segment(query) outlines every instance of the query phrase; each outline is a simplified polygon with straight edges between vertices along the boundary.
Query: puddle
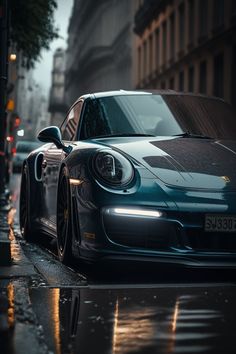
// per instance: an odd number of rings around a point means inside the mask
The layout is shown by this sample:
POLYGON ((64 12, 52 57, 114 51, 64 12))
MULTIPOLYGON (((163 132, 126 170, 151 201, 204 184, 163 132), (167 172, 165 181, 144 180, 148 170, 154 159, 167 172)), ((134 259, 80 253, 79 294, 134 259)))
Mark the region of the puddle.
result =
POLYGON ((31 289, 30 294, 32 305, 39 322, 43 327, 48 348, 57 354, 66 353, 78 353, 82 354, 99 353, 103 354, 110 353, 118 354, 139 353, 149 354, 160 353, 235 353, 235 341, 236 289, 234 285, 225 287, 217 285, 208 287, 195 285, 192 289, 191 287, 166 286, 162 288, 110 289, 98 289, 84 288, 80 289, 62 288, 47 288, 31 289))

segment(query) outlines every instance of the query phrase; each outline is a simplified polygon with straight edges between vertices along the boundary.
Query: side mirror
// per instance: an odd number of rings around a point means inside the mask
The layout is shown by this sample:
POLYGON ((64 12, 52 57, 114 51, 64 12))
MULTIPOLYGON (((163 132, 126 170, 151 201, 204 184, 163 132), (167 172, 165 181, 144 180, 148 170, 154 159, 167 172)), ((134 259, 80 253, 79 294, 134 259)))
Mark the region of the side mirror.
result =
POLYGON ((44 142, 49 143, 51 142, 55 144, 58 149, 62 149, 67 153, 69 153, 71 151, 71 147, 70 146, 66 146, 63 144, 60 129, 56 126, 50 126, 45 128, 40 131, 37 137, 40 141, 44 142))

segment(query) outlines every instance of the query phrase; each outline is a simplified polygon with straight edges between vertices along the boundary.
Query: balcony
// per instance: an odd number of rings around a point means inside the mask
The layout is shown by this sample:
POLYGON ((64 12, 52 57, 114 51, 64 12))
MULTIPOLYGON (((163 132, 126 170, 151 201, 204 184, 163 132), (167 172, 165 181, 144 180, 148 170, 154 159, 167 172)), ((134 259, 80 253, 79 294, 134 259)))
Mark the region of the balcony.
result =
POLYGON ((135 15, 134 27, 134 31, 137 35, 141 36, 145 29, 150 23, 153 19, 157 18, 159 14, 168 4, 172 2, 172 0, 144 0, 143 5, 140 6, 135 15))

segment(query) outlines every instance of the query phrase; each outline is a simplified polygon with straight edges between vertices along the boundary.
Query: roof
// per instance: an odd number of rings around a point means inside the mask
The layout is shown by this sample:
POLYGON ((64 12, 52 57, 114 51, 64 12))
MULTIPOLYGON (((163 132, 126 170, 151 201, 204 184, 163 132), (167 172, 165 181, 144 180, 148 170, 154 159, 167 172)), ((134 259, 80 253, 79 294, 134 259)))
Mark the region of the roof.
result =
POLYGON ((176 95, 193 96, 206 98, 210 98, 224 101, 222 99, 218 97, 214 97, 201 94, 199 94, 188 92, 180 92, 172 90, 150 89, 152 90, 125 90, 121 89, 119 90, 109 91, 105 91, 87 94, 81 96, 77 99, 75 103, 79 100, 83 99, 84 100, 89 99, 87 98, 94 99, 105 97, 128 95, 150 95, 154 94, 158 95, 176 95))

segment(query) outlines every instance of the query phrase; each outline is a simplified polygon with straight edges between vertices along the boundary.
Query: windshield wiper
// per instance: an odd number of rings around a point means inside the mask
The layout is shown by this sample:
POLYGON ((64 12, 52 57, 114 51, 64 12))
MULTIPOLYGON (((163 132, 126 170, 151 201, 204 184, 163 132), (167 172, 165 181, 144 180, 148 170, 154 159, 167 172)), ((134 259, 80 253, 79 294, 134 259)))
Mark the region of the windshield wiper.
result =
POLYGON ((103 138, 118 137, 154 137, 155 135, 148 134, 136 133, 121 133, 119 134, 115 134, 103 135, 91 137, 91 138, 95 139, 99 138, 103 138))
POLYGON ((182 133, 173 135, 171 136, 175 137, 190 138, 203 139, 213 139, 212 137, 198 134, 194 134, 187 132, 182 133))

